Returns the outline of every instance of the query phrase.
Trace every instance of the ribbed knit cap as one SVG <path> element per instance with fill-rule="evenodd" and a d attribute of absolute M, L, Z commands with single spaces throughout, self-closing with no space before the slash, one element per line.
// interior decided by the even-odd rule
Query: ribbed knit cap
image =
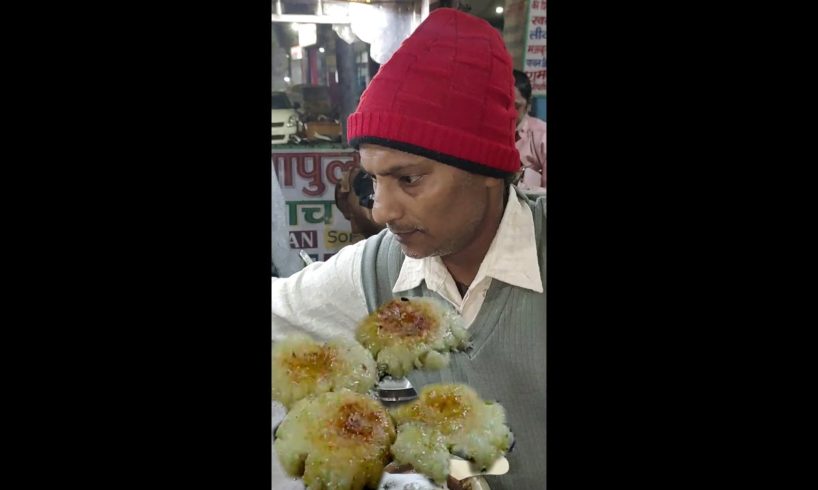
<path fill-rule="evenodd" d="M 367 142 L 419 155 L 472 172 L 501 178 L 520 169 L 520 160 L 515 144 L 516 111 L 514 105 L 514 82 L 511 58 L 499 33 L 486 21 L 454 9 L 440 8 L 433 11 L 402 44 L 378 72 L 362 95 L 357 110 L 348 117 L 347 139 L 355 149 Z"/>

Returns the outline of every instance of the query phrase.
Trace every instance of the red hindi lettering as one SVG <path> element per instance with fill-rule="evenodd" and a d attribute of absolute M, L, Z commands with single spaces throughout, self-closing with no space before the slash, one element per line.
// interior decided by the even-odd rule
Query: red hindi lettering
<path fill-rule="evenodd" d="M 342 174 L 354 167 L 359 167 L 354 160 L 352 160 L 345 162 L 341 160 L 334 160 L 329 162 L 326 168 L 326 176 L 329 182 L 333 185 L 337 185 L 340 181 Z"/>
<path fill-rule="evenodd" d="M 279 154 L 274 160 L 274 170 L 282 187 L 293 187 L 293 166 L 297 160 L 299 154 L 285 153 L 283 154 Z M 282 180 L 282 171 L 284 175 Z"/>
<path fill-rule="evenodd" d="M 309 185 L 302 188 L 302 192 L 306 195 L 315 197 L 323 195 L 324 191 L 326 190 L 326 186 L 323 181 L 323 176 L 320 153 L 299 153 L 299 157 L 297 168 L 297 172 L 300 177 L 310 179 Z M 312 160 L 312 167 L 308 169 L 307 160 Z"/>

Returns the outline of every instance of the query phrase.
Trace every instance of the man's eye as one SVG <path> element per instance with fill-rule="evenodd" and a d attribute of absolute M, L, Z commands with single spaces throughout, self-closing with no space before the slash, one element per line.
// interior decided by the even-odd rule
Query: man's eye
<path fill-rule="evenodd" d="M 399 178 L 400 181 L 407 184 L 413 184 L 419 181 L 423 176 L 421 175 L 419 176 L 403 176 Z"/>

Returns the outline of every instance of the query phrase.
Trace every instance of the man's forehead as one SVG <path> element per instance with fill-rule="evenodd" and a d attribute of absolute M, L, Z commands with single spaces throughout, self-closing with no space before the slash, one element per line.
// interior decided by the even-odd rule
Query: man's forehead
<path fill-rule="evenodd" d="M 359 151 L 361 159 L 361 164 L 367 172 L 388 173 L 407 167 L 433 164 L 437 162 L 421 156 L 382 146 L 373 144 L 362 144 Z"/>

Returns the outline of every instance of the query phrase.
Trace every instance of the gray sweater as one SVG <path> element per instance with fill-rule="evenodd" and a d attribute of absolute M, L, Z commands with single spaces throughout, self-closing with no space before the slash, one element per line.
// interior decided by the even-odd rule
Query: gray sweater
<path fill-rule="evenodd" d="M 506 410 L 508 423 L 515 436 L 515 447 L 507 457 L 510 463 L 510 473 L 497 477 L 485 477 L 492 490 L 537 490 L 545 488 L 546 398 L 546 309 L 545 294 L 509 285 L 494 279 L 478 314 L 468 330 L 472 341 L 472 348 L 467 352 L 452 354 L 448 367 L 440 371 L 414 371 L 408 376 L 417 390 L 429 383 L 467 383 L 484 399 L 498 401 Z M 365 297 L 370 312 L 393 297 L 392 288 L 398 277 L 404 257 L 398 244 L 391 234 L 382 233 L 367 242 L 362 259 L 362 274 Z M 539 264 L 544 289 L 546 285 L 545 240 L 545 199 L 541 198 L 534 202 L 528 201 L 534 218 Z M 400 293 L 402 297 L 438 296 L 435 292 L 428 290 L 425 282 L 412 290 Z"/>

